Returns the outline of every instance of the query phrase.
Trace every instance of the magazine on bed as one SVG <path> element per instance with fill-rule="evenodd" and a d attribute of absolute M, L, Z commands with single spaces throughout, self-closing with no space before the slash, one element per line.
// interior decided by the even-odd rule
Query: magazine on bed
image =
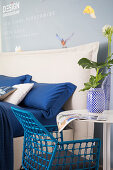
<path fill-rule="evenodd" d="M 93 114 L 95 113 L 91 114 L 93 113 L 82 114 L 76 111 L 72 113 L 72 111 L 69 112 L 69 111 L 66 112 L 65 110 L 64 112 L 60 112 L 57 116 L 57 125 L 60 133 L 70 122 L 72 122 L 74 120 L 85 120 L 100 121 L 106 121 L 106 117 L 102 114 L 98 113 L 100 114 Z"/>

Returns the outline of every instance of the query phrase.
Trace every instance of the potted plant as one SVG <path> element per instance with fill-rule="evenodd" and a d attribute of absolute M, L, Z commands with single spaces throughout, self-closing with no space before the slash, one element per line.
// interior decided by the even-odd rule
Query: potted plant
<path fill-rule="evenodd" d="M 99 86 L 104 78 L 110 74 L 110 69 L 113 64 L 113 62 L 111 50 L 111 44 L 113 32 L 113 26 L 107 25 L 105 25 L 102 30 L 103 34 L 108 40 L 108 55 L 106 60 L 105 61 L 105 62 L 100 63 L 90 60 L 86 58 L 81 58 L 78 62 L 79 65 L 83 67 L 83 69 L 90 69 L 94 68 L 96 71 L 96 75 L 90 75 L 90 77 L 89 82 L 84 83 L 84 88 L 79 91 L 83 91 L 88 90 L 87 99 L 87 109 L 91 112 L 95 112 L 100 113 L 98 112 L 103 112 L 105 107 L 105 96 L 104 92 L 102 88 L 99 88 Z M 104 72 L 105 70 L 106 68 L 106 73 Z"/>

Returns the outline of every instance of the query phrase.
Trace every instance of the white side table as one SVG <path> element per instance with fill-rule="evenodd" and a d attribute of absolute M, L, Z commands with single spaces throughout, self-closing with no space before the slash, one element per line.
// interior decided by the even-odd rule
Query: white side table
<path fill-rule="evenodd" d="M 76 124 L 76 121 L 88 121 L 98 123 L 103 123 L 103 170 L 110 170 L 110 126 L 113 122 L 113 110 L 106 110 L 102 113 L 97 113 L 99 114 L 94 113 L 90 113 L 86 110 L 68 110 L 70 111 L 66 111 L 62 112 L 65 114 L 68 113 L 72 114 L 76 113 L 74 114 L 79 113 L 85 115 L 85 114 L 88 115 L 88 114 L 92 115 L 90 114 L 95 115 L 100 115 L 100 114 L 107 119 L 104 121 L 105 120 L 98 121 L 100 120 L 96 121 L 98 120 L 74 120 Z"/>

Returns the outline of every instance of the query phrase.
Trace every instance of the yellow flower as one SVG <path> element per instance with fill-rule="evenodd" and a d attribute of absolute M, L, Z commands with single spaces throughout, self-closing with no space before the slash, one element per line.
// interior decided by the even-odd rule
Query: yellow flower
<path fill-rule="evenodd" d="M 85 14 L 89 14 L 92 18 L 96 18 L 95 12 L 93 8 L 90 6 L 86 6 L 83 12 Z"/>

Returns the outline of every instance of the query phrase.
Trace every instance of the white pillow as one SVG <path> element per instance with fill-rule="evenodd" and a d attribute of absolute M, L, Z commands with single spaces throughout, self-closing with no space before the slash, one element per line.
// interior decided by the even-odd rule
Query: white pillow
<path fill-rule="evenodd" d="M 24 98 L 34 85 L 34 83 L 27 83 L 23 84 L 20 84 L 12 86 L 17 89 L 16 91 L 6 98 L 5 97 L 4 101 L 10 103 L 17 105 L 21 102 Z"/>

